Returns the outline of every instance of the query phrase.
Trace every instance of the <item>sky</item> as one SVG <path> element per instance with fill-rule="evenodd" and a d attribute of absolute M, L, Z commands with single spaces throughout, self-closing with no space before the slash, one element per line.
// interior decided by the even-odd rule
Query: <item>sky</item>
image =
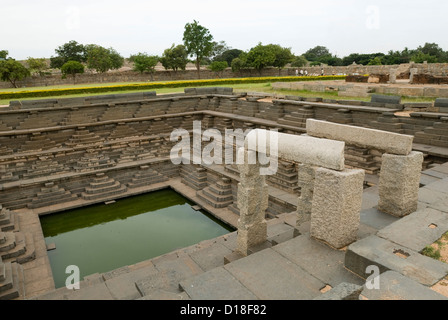
<path fill-rule="evenodd" d="M 116 49 L 124 57 L 141 52 L 159 56 L 173 44 L 181 44 L 185 25 L 195 20 L 208 29 L 216 42 L 225 41 L 229 47 L 247 51 L 258 44 L 276 44 L 290 48 L 294 54 L 299 55 L 318 45 L 327 47 L 332 54 L 343 57 L 351 53 L 366 53 L 381 52 L 386 53 L 390 50 L 414 49 L 428 42 L 437 44 L 448 52 L 448 20 L 446 16 L 448 9 L 448 1 L 442 0 L 370 0 L 279 0 L 275 1 L 259 0 L 160 0 L 156 1 L 120 0 L 80 0 L 76 1 L 56 0 L 0 0 L 0 50 L 8 50 L 10 57 L 20 60 L 29 58 L 49 58 L 55 55 L 56 48 L 72 40 L 82 44 L 95 44 Z"/>

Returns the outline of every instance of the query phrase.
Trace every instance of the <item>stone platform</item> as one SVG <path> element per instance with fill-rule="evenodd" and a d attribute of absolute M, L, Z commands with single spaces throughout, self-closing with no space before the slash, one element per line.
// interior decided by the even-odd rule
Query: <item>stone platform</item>
<path fill-rule="evenodd" d="M 410 300 L 417 299 L 448 300 L 447 294 L 443 295 L 432 289 L 448 274 L 448 265 L 420 254 L 421 250 L 435 241 L 448 230 L 448 163 L 423 171 L 419 196 L 419 206 L 417 211 L 403 218 L 399 218 L 380 212 L 376 207 L 378 196 L 376 187 L 365 189 L 363 196 L 363 205 L 357 241 L 338 251 L 309 236 L 309 222 L 296 227 L 296 213 L 284 213 L 268 221 L 268 240 L 266 244 L 252 250 L 250 255 L 229 262 L 225 260 L 235 249 L 237 236 L 235 232 L 143 262 L 106 273 L 88 276 L 80 284 L 81 290 L 72 291 L 62 288 L 29 298 L 37 300 L 107 300 L 111 299 L 168 300 L 317 300 L 375 299 Z M 369 289 L 367 285 L 369 278 L 366 268 L 373 265 L 380 269 L 379 288 Z"/>

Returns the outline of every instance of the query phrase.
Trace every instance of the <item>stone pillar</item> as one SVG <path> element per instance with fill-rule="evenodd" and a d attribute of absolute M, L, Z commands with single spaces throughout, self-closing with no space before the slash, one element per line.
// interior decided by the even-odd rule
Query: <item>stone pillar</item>
<path fill-rule="evenodd" d="M 241 179 L 238 185 L 238 207 L 240 211 L 240 217 L 238 221 L 237 246 L 236 252 L 247 257 L 250 248 L 266 242 L 267 238 L 267 224 L 265 218 L 265 212 L 268 207 L 268 187 L 265 181 L 265 176 L 260 176 L 260 166 L 258 162 L 255 164 L 248 164 L 248 159 L 256 159 L 256 151 L 244 151 L 240 148 L 239 152 L 244 152 L 244 164 L 238 165 Z"/>
<path fill-rule="evenodd" d="M 323 168 L 317 168 L 314 186 L 314 191 L 311 216 L 311 236 L 325 242 L 331 246 L 338 249 L 342 248 L 357 240 L 357 235 L 359 226 L 362 201 L 363 186 L 365 171 L 358 169 L 336 171 Z"/>
<path fill-rule="evenodd" d="M 418 197 L 423 159 L 423 153 L 412 151 L 409 155 L 405 156 L 401 155 L 387 154 L 383 154 L 380 174 L 379 189 L 379 199 L 378 210 L 395 216 L 402 217 L 416 211 L 418 203 Z"/>
<path fill-rule="evenodd" d="M 313 196 L 314 185 L 315 175 L 315 167 L 303 164 L 298 164 L 298 184 L 300 188 L 300 197 L 298 198 L 297 209 L 297 220 L 296 227 L 300 226 L 301 224 L 310 220 Z"/>
<path fill-rule="evenodd" d="M 396 82 L 397 73 L 397 69 L 395 68 L 391 68 L 393 69 L 390 69 L 389 79 L 389 83 L 391 84 L 395 84 Z"/>

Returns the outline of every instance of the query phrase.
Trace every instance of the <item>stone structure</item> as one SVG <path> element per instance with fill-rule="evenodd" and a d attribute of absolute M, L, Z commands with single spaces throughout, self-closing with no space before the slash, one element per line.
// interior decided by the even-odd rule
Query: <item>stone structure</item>
<path fill-rule="evenodd" d="M 308 119 L 307 124 L 307 133 L 312 136 L 323 137 L 343 141 L 356 146 L 367 148 L 374 148 L 383 152 L 379 188 L 379 209 L 387 213 L 398 216 L 403 216 L 415 211 L 417 208 L 420 174 L 422 170 L 423 156 L 422 152 L 412 152 L 413 136 L 397 134 L 389 132 L 329 123 L 312 119 Z"/>
<path fill-rule="evenodd" d="M 271 102 L 258 101 L 266 95 L 253 93 L 234 93 L 230 88 L 198 88 L 184 93 L 158 96 L 154 92 L 67 99 L 51 99 L 11 102 L 10 107 L 0 110 L 0 234 L 2 257 L 0 263 L 0 297 L 24 297 L 21 289 L 25 280 L 27 288 L 40 288 L 33 281 L 36 277 L 26 275 L 39 263 L 27 264 L 36 257 L 42 259 L 42 243 L 34 244 L 36 238 L 24 231 L 30 224 L 21 224 L 17 214 L 30 217 L 117 199 L 169 187 L 183 194 L 224 221 L 236 227 L 238 218 L 244 220 L 239 203 L 238 183 L 246 184 L 240 177 L 240 168 L 234 164 L 214 165 L 188 164 L 174 165 L 170 158 L 170 151 L 174 144 L 169 135 L 174 129 L 183 128 L 192 135 L 192 121 L 202 121 L 202 129 L 215 128 L 220 129 L 274 129 L 279 131 L 281 153 L 276 175 L 264 177 L 268 190 L 266 216 L 257 220 L 262 227 L 264 218 L 268 226 L 267 241 L 272 244 L 293 238 L 295 230 L 306 233 L 299 241 L 319 239 L 335 247 L 349 244 L 353 239 L 358 213 L 359 198 L 357 193 L 352 203 L 341 202 L 341 207 L 330 212 L 313 201 L 313 196 L 332 195 L 328 198 L 344 197 L 344 189 L 337 186 L 358 187 L 361 180 L 358 168 L 370 167 L 375 168 L 397 168 L 409 162 L 415 171 L 421 155 L 409 151 L 409 139 L 395 133 L 414 137 L 412 149 L 424 151 L 425 165 L 447 158 L 441 147 L 448 147 L 448 120 L 445 113 L 413 112 L 409 118 L 395 115 L 404 106 L 375 102 L 333 101 L 313 98 L 289 97 L 275 99 Z M 387 136 L 371 136 L 372 141 L 379 141 L 375 147 L 383 151 L 336 141 L 330 143 L 321 138 L 301 136 L 306 132 L 306 121 L 310 118 L 347 125 L 353 129 L 387 129 L 401 148 L 396 148 Z M 286 228 L 281 224 L 276 232 L 269 231 L 269 224 L 291 218 L 294 211 L 294 226 Z M 320 221 L 324 218 L 331 222 L 331 228 L 323 231 Z M 334 184 L 326 185 L 322 183 L 324 175 L 329 173 Z M 307 151 L 297 153 L 295 141 L 299 141 Z M 415 196 L 415 180 L 401 182 L 405 185 L 411 185 Z M 349 218 L 349 234 L 340 226 Z M 399 205 L 404 204 L 403 199 L 415 199 L 405 192 Z M 362 254 L 353 246 L 355 257 Z M 384 151 L 391 159 L 382 160 Z M 433 181 L 434 177 L 426 175 L 424 179 Z M 311 221 L 309 230 L 304 221 Z M 264 183 L 256 187 L 264 190 Z M 235 249 L 236 240 L 230 244 Z M 223 250 L 226 257 L 230 250 Z M 446 208 L 442 203 L 437 208 Z"/>

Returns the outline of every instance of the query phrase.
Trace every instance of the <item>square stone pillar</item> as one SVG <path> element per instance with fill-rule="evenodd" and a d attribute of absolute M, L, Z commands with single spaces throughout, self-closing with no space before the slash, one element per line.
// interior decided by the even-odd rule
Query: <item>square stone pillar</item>
<path fill-rule="evenodd" d="M 365 172 L 359 169 L 336 171 L 323 168 L 317 168 L 314 186 L 314 191 L 311 216 L 311 236 L 325 242 L 331 246 L 338 249 L 342 248 L 357 240 L 357 235 L 359 226 L 362 201 L 363 187 Z"/>
<path fill-rule="evenodd" d="M 301 224 L 310 220 L 311 214 L 313 195 L 314 188 L 315 172 L 316 168 L 308 165 L 302 164 L 298 164 L 298 184 L 300 188 L 300 197 L 298 198 L 297 209 L 297 220 L 296 227 L 300 226 Z"/>
<path fill-rule="evenodd" d="M 240 217 L 238 221 L 237 244 L 237 248 L 235 251 L 244 256 L 249 255 L 249 248 L 259 245 L 267 241 L 267 224 L 265 218 L 266 210 L 268 207 L 268 187 L 265 181 L 265 176 L 260 176 L 260 166 L 258 163 L 254 164 L 248 164 L 248 158 L 256 159 L 256 151 L 244 151 L 244 159 L 245 164 L 238 166 L 240 173 L 241 179 L 238 185 L 238 207 L 240 211 Z M 239 152 L 243 151 L 240 148 Z"/>
<path fill-rule="evenodd" d="M 396 216 L 401 217 L 405 216 L 417 210 L 420 181 L 423 159 L 423 153 L 412 151 L 408 156 L 389 154 L 385 153 L 382 157 L 382 161 L 379 184 L 379 198 L 378 209 L 383 212 Z"/>

